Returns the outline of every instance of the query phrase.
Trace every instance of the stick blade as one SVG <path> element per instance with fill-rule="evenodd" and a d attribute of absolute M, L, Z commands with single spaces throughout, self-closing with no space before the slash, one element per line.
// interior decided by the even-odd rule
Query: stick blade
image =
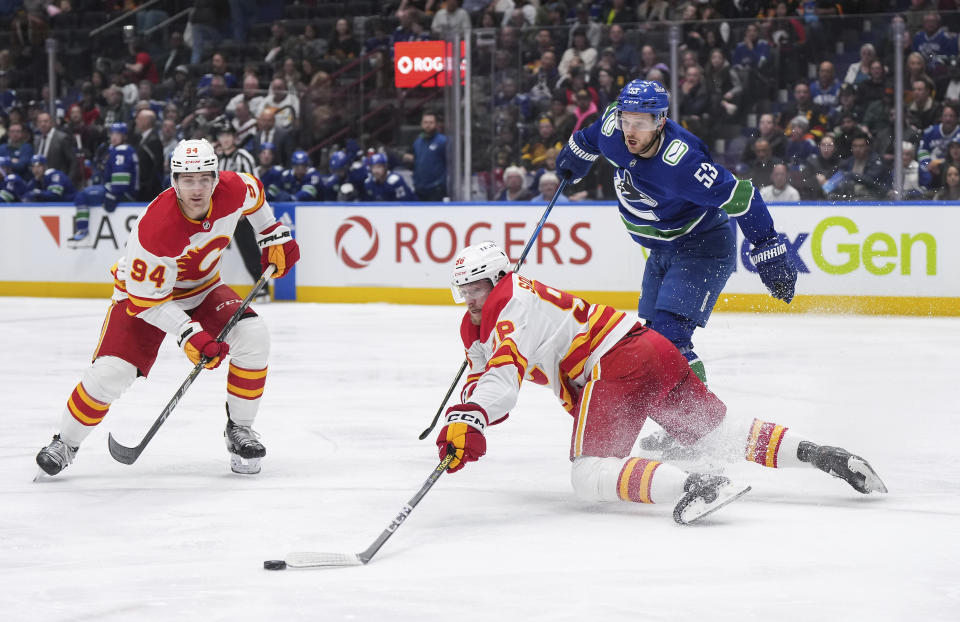
<path fill-rule="evenodd" d="M 109 452 L 114 459 L 121 463 L 129 465 L 134 463 L 140 455 L 140 451 L 138 447 L 130 448 L 122 445 L 114 439 L 111 432 L 108 436 L 108 444 Z"/>
<path fill-rule="evenodd" d="M 365 563 L 357 554 L 322 552 L 297 552 L 288 554 L 284 560 L 289 568 L 303 569 L 309 568 L 359 566 Z"/>

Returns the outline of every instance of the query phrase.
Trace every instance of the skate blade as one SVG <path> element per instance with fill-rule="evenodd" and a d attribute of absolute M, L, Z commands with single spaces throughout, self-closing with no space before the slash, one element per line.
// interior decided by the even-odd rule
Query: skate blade
<path fill-rule="evenodd" d="M 261 470 L 260 461 L 261 463 L 261 458 L 254 458 L 246 459 L 231 453 L 231 470 L 235 473 L 247 475 L 254 474 L 258 474 Z"/>
<path fill-rule="evenodd" d="M 740 490 L 723 499 L 717 501 L 711 504 L 709 508 L 702 510 L 705 504 L 701 499 L 688 505 L 680 515 L 678 522 L 684 525 L 692 524 L 722 508 L 743 496 L 753 488 L 749 485 Z"/>
<path fill-rule="evenodd" d="M 65 244 L 67 248 L 75 250 L 80 249 L 93 248 L 93 241 L 89 236 L 81 240 L 73 240 L 71 239 L 66 241 Z"/>
<path fill-rule="evenodd" d="M 863 485 L 867 492 L 888 493 L 887 487 L 870 465 L 864 460 L 857 457 L 851 457 L 848 463 L 848 467 L 852 471 L 863 476 L 864 480 Z"/>

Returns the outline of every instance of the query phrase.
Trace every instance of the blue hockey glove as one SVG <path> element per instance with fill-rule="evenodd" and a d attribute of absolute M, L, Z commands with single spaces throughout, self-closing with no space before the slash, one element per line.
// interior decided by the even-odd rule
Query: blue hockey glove
<path fill-rule="evenodd" d="M 787 251 L 786 238 L 782 235 L 778 235 L 755 246 L 750 256 L 759 273 L 760 278 L 772 296 L 789 304 L 794 296 L 798 271 L 791 260 Z"/>
<path fill-rule="evenodd" d="M 104 201 L 103 206 L 106 212 L 110 213 L 114 212 L 117 207 L 118 202 L 116 196 L 109 191 L 107 191 L 104 196 Z"/>
<path fill-rule="evenodd" d="M 589 172 L 594 162 L 598 158 L 598 154 L 591 153 L 582 148 L 575 139 L 576 134 L 571 136 L 557 157 L 556 164 L 557 171 L 561 178 L 569 179 L 573 184 L 580 182 Z"/>

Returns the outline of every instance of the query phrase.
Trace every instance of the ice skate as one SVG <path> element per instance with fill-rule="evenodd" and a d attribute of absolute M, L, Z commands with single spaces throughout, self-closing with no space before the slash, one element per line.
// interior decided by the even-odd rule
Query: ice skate
<path fill-rule="evenodd" d="M 252 430 L 250 426 L 244 426 L 236 424 L 229 417 L 224 434 L 226 445 L 231 457 L 231 470 L 236 473 L 245 474 L 258 474 L 261 469 L 260 464 L 261 458 L 265 456 L 266 450 L 264 446 L 259 440 L 259 434 Z"/>
<path fill-rule="evenodd" d="M 93 243 L 92 239 L 89 235 L 89 229 L 79 229 L 73 236 L 66 241 L 67 247 L 73 249 L 84 248 L 88 248 L 92 247 Z"/>
<path fill-rule="evenodd" d="M 751 487 L 734 484 L 726 477 L 704 474 L 693 473 L 687 479 L 684 485 L 685 493 L 676 504 L 673 513 L 674 519 L 677 523 L 686 525 L 694 522 L 732 502 L 751 490 Z"/>
<path fill-rule="evenodd" d="M 36 462 L 43 472 L 51 476 L 56 475 L 72 463 L 75 458 L 78 448 L 69 446 L 58 435 L 55 434 L 51 443 L 39 451 L 36 457 Z"/>
<path fill-rule="evenodd" d="M 887 488 L 874 470 L 866 460 L 841 448 L 826 446 L 821 446 L 805 441 L 800 443 L 797 453 L 798 458 L 833 476 L 844 480 L 860 493 L 867 494 L 871 492 L 888 493 Z"/>

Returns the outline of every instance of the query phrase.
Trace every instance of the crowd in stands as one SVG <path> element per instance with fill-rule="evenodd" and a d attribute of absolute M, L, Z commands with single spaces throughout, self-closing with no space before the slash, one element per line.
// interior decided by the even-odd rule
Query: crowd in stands
<path fill-rule="evenodd" d="M 136 189 L 124 188 L 125 197 L 147 202 L 169 184 L 168 155 L 182 138 L 206 138 L 216 145 L 226 168 L 257 173 L 274 200 L 441 200 L 451 194 L 446 186 L 447 142 L 436 89 L 418 88 L 405 93 L 393 87 L 393 43 L 441 38 L 452 29 L 471 29 L 473 198 L 519 201 L 550 199 L 556 187 L 555 158 L 569 135 L 597 120 L 629 80 L 644 76 L 670 88 L 669 23 L 679 25 L 680 53 L 676 73 L 677 120 L 712 147 L 715 159 L 758 187 L 769 201 L 886 199 L 894 197 L 894 19 L 904 22 L 903 198 L 956 199 L 960 182 L 960 62 L 957 39 L 960 17 L 955 0 L 766 1 L 762 0 L 599 0 L 594 2 L 513 0 L 404 0 L 388 2 L 197 0 L 153 4 L 99 34 L 94 30 L 144 2 L 100 0 L 26 0 L 0 3 L 0 167 L 3 201 L 71 200 L 86 187 L 102 185 L 113 142 L 129 143 L 137 157 Z M 584 181 L 569 189 L 565 200 L 614 199 L 609 164 L 601 160 Z M 45 39 L 57 40 L 54 114 L 50 109 Z M 190 18 L 168 20 L 191 8 Z"/>

